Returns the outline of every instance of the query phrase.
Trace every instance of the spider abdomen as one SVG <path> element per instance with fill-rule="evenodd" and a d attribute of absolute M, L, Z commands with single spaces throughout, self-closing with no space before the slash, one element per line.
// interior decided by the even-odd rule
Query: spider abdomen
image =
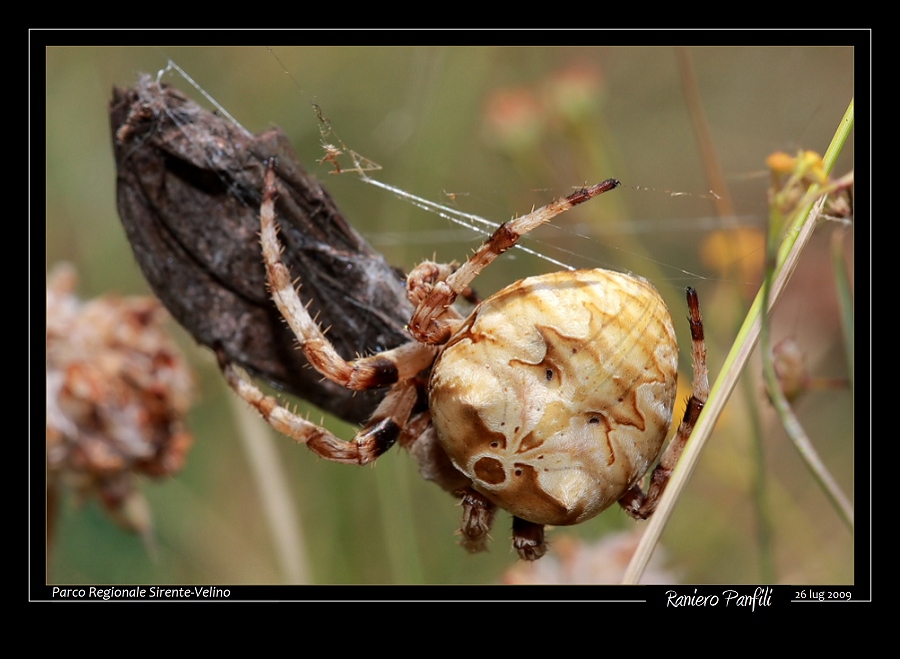
<path fill-rule="evenodd" d="M 439 441 L 456 467 L 471 480 L 474 488 L 494 503 L 525 520 L 539 524 L 568 525 L 589 519 L 615 502 L 644 475 L 660 456 L 670 424 L 676 391 L 677 347 L 671 316 L 658 292 L 643 278 L 597 269 L 555 273 L 521 280 L 482 302 L 443 348 L 434 365 L 430 385 L 430 406 Z"/>

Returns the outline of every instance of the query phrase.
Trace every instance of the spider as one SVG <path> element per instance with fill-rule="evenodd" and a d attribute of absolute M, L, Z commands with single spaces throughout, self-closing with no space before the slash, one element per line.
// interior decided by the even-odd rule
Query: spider
<path fill-rule="evenodd" d="M 407 327 L 413 339 L 393 349 L 348 361 L 338 354 L 301 301 L 286 266 L 281 261 L 275 214 L 277 191 L 274 162 L 268 162 L 259 234 L 271 295 L 312 366 L 325 377 L 352 390 L 391 387 L 364 427 L 348 442 L 286 409 L 274 398 L 266 395 L 241 371 L 220 354 L 220 365 L 231 389 L 260 412 L 270 425 L 329 461 L 361 465 L 373 461 L 398 441 L 416 458 L 423 476 L 459 498 L 462 506 L 461 544 L 471 552 L 485 550 L 497 508 L 513 514 L 512 543 L 521 559 L 536 560 L 546 552 L 545 525 L 572 525 L 588 520 L 616 502 L 634 519 L 651 516 L 709 394 L 703 328 L 696 291 L 687 289 L 694 375 L 693 390 L 680 425 L 664 454 L 663 449 L 670 425 L 676 391 L 678 351 L 671 315 L 654 287 L 642 278 L 600 269 L 559 272 L 520 280 L 478 304 L 465 319 L 452 305 L 459 295 L 471 296 L 470 284 L 481 271 L 528 232 L 570 208 L 620 185 L 614 178 L 582 190 L 501 225 L 461 267 L 425 262 L 414 268 L 407 278 L 408 296 L 415 309 Z M 646 495 L 640 482 L 657 461 Z"/>

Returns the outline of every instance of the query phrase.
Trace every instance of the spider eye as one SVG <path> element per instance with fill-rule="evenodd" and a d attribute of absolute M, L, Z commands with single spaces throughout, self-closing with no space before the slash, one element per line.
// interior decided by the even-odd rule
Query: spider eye
<path fill-rule="evenodd" d="M 546 379 L 547 381 L 551 381 L 553 377 L 553 372 L 551 369 L 547 369 L 545 375 L 546 375 Z"/>

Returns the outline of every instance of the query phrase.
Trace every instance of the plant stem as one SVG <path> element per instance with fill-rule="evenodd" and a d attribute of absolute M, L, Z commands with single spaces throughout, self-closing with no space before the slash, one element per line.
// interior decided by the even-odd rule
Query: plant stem
<path fill-rule="evenodd" d="M 694 470 L 713 428 L 749 359 L 760 333 L 766 291 L 761 289 L 754 300 L 734 343 L 713 386 L 707 403 L 698 420 L 691 438 L 654 515 L 649 521 L 645 532 L 623 578 L 623 584 L 637 584 L 647 565 L 655 547 L 681 493 Z M 810 200 L 796 216 L 796 220 L 788 229 L 778 251 L 767 305 L 769 309 L 780 297 L 799 260 L 800 254 L 811 236 L 824 200 L 820 200 L 813 214 L 814 203 Z M 826 172 L 830 172 L 853 127 L 854 108 L 852 99 L 823 159 Z"/>

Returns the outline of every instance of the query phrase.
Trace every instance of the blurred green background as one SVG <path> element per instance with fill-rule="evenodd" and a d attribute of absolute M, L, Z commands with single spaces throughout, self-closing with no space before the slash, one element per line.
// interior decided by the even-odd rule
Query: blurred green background
<path fill-rule="evenodd" d="M 384 182 L 499 223 L 586 183 L 616 176 L 624 186 L 540 229 L 527 245 L 577 267 L 626 269 L 654 280 L 673 311 L 682 347 L 688 344 L 682 289 L 689 284 L 700 291 L 713 379 L 761 282 L 761 235 L 767 215 L 767 156 L 774 151 L 825 150 L 853 94 L 853 48 L 843 47 L 692 48 L 584 47 L 475 47 L 79 48 L 47 50 L 47 264 L 72 261 L 79 272 L 81 297 L 148 292 L 116 215 L 114 167 L 107 109 L 113 85 L 132 86 L 140 73 L 155 73 L 172 58 L 243 125 L 255 133 L 277 124 L 289 135 L 301 160 L 324 181 L 348 219 L 393 264 L 408 269 L 424 258 L 463 260 L 482 238 L 349 176 L 331 176 L 321 164 L 320 130 L 310 103 L 318 104 L 344 143 L 384 167 L 374 175 Z M 509 546 L 509 516 L 498 515 L 490 553 L 470 556 L 454 544 L 461 511 L 450 496 L 420 478 L 410 456 L 393 450 L 372 466 L 359 469 L 326 463 L 284 438 L 271 435 L 277 465 L 256 478 L 249 462 L 238 413 L 209 353 L 175 330 L 198 375 L 198 401 L 188 422 L 196 440 L 183 473 L 165 482 L 147 482 L 143 488 L 154 515 L 156 551 L 152 558 L 140 539 L 120 530 L 94 501 L 80 508 L 71 497 L 64 502 L 48 564 L 48 583 L 115 584 L 496 583 L 517 560 Z M 761 566 L 771 560 L 778 583 L 853 583 L 853 540 L 787 441 L 762 392 L 759 360 L 752 360 L 661 540 L 669 575 L 683 582 L 755 583 L 764 578 Z M 813 376 L 847 377 L 829 249 L 834 222 L 818 228 L 774 317 L 774 339 L 796 338 Z M 852 394 L 845 388 L 810 392 L 796 404 L 801 420 L 842 489 L 853 496 Z M 521 277 L 556 267 L 517 249 L 487 270 L 475 283 L 483 296 Z M 585 525 L 551 531 L 551 541 L 572 535 L 588 543 L 636 524 L 615 507 Z M 703 124 L 724 176 L 724 188 L 714 190 L 732 209 L 716 203 L 687 99 L 702 102 Z M 759 448 L 763 454 L 764 504 L 753 494 Z M 842 175 L 852 169 L 852 137 L 834 171 Z M 175 73 L 165 79 L 199 102 L 201 96 Z M 286 492 L 266 495 L 262 484 L 277 483 L 276 470 L 283 472 Z M 266 521 L 272 498 L 294 506 Z M 349 440 L 354 428 L 329 419 L 327 426 Z M 762 509 L 772 534 L 769 546 L 759 540 Z M 682 75 L 689 68 L 697 78 L 696 96 Z M 682 384 L 690 382 L 689 356 L 682 358 Z M 852 239 L 844 246 L 852 275 Z"/>

